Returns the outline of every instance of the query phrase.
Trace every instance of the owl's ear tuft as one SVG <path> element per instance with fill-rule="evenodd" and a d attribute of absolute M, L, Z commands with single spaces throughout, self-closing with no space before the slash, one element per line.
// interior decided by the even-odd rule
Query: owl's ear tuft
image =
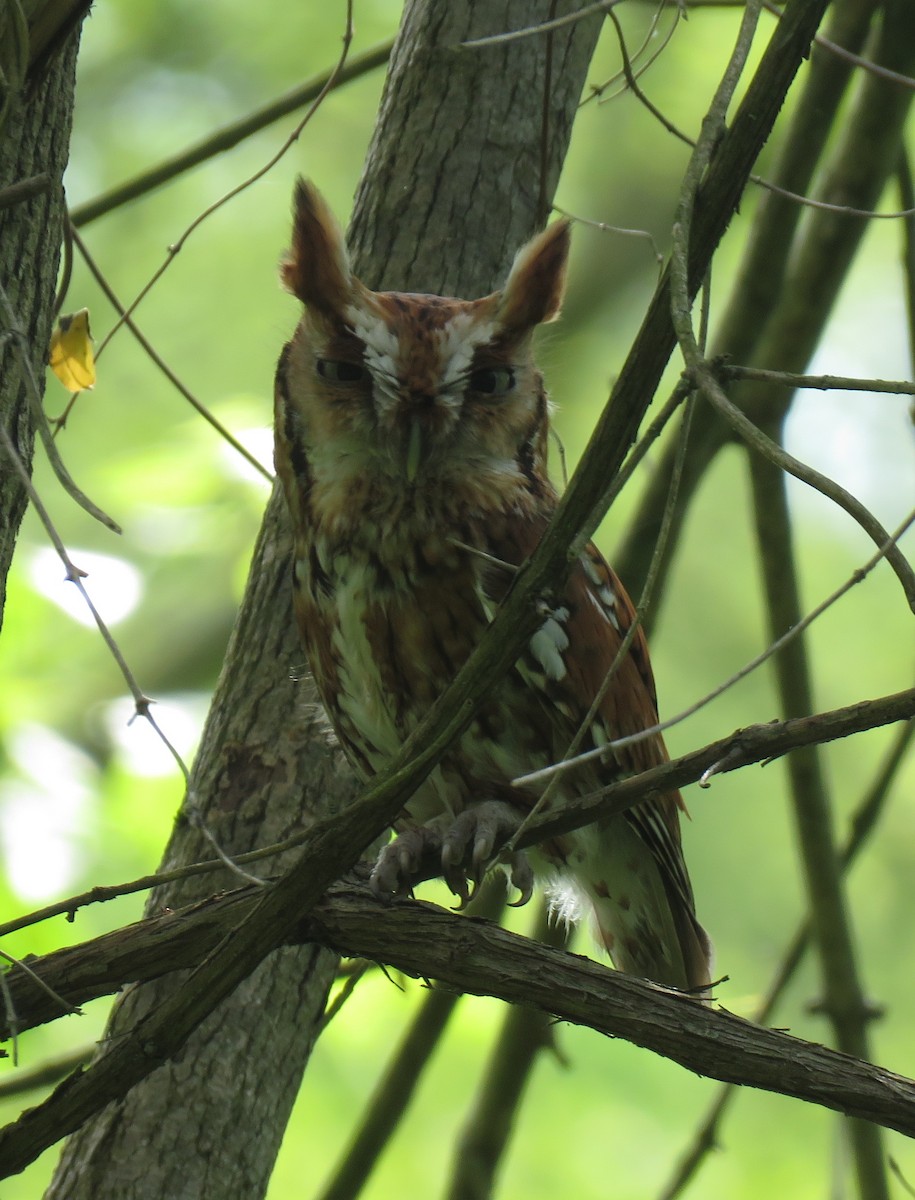
<path fill-rule="evenodd" d="M 563 298 L 570 241 L 570 221 L 563 219 L 554 223 L 527 243 L 518 253 L 502 292 L 497 318 L 498 326 L 508 334 L 523 334 L 539 324 L 551 321 L 558 316 Z"/>
<path fill-rule="evenodd" d="M 281 267 L 281 277 L 285 286 L 307 306 L 333 321 L 342 321 L 346 309 L 351 302 L 356 285 L 351 271 L 342 233 L 327 203 L 311 182 L 299 177 L 295 189 L 292 246 Z"/>

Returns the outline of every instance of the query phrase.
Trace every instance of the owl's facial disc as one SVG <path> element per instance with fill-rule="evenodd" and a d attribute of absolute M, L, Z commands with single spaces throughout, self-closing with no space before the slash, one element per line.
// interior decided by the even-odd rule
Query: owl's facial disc
<path fill-rule="evenodd" d="M 384 293 L 372 295 L 372 305 L 353 305 L 346 314 L 350 332 L 363 346 L 363 363 L 371 382 L 371 400 L 381 452 L 396 457 L 398 472 L 411 486 L 425 470 L 434 471 L 442 454 L 453 453 L 465 415 L 469 391 L 488 403 L 498 403 L 514 388 L 515 372 L 501 363 L 477 364 L 477 353 L 491 342 L 494 331 L 485 302 L 460 302 L 422 295 Z"/>

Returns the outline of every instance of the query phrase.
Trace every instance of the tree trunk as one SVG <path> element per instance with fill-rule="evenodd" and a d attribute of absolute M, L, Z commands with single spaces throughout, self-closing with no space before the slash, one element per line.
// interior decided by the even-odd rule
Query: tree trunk
<path fill-rule="evenodd" d="M 0 310 L 0 424 L 8 433 L 24 466 L 31 467 L 35 425 L 20 355 L 27 355 L 42 391 L 51 329 L 65 208 L 62 179 L 67 160 L 71 126 L 78 34 L 74 34 L 44 67 L 38 80 L 27 81 L 21 93 L 11 95 L 0 135 L 0 190 L 42 174 L 48 177 L 48 188 L 0 210 L 0 281 L 24 339 L 10 332 L 5 304 Z M 0 626 L 5 604 L 7 575 L 27 498 L 25 489 L 5 450 L 0 446 Z"/>
<path fill-rule="evenodd" d="M 482 295 L 500 281 L 515 251 L 538 225 L 543 198 L 552 198 L 601 18 L 595 16 L 556 31 L 552 48 L 546 154 L 541 154 L 541 103 L 546 81 L 547 39 L 541 34 L 481 49 L 459 50 L 462 40 L 537 24 L 552 15 L 550 0 L 470 0 L 442 5 L 434 0 L 409 0 L 391 62 L 378 124 L 357 198 L 351 242 L 357 269 L 369 285 Z M 182 1052 L 69 1140 L 48 1195 L 51 1200 L 229 1197 L 262 1197 L 305 1066 L 337 960 L 326 950 L 298 947 L 273 954 L 197 1032 Z M 212 856 L 192 817 L 198 812 L 222 848 L 233 855 L 280 839 L 351 798 L 355 785 L 330 749 L 322 722 L 309 706 L 291 617 L 288 532 L 281 498 L 275 490 L 268 506 L 243 602 L 193 771 L 193 791 L 164 856 L 166 868 Z M 129 990 L 114 1009 L 107 1036 L 116 1037 L 175 987 L 173 978 Z M 160 889 L 150 900 L 150 910 L 183 905 L 230 882 L 230 875 L 198 877 Z M 559 15 L 578 6 L 565 0 L 555 6 Z"/>

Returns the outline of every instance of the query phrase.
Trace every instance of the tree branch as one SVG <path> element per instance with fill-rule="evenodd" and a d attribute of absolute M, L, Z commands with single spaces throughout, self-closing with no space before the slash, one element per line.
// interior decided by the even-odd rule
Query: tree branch
<path fill-rule="evenodd" d="M 895 694 L 806 717 L 743 727 L 722 739 L 635 776 L 617 782 L 593 795 L 565 800 L 561 815 L 547 811 L 532 820 L 517 842 L 524 847 L 555 834 L 571 831 L 595 820 L 621 812 L 650 795 L 697 782 L 705 788 L 713 775 L 729 772 L 756 762 L 766 763 L 804 745 L 827 742 L 915 717 L 915 688 Z M 178 879 L 221 871 L 224 865 L 219 858 L 187 865 L 176 870 L 153 873 L 119 885 L 97 886 L 0 925 L 0 937 L 63 914 L 71 919 L 80 908 L 160 886 Z M 282 842 L 237 856 L 235 861 L 245 864 L 284 854 L 307 841 L 308 832 L 296 834 Z"/>
<path fill-rule="evenodd" d="M 914 689 L 809 717 L 746 727 L 712 744 L 605 788 L 601 793 L 564 804 L 562 812 L 545 812 L 533 820 L 518 842 L 524 847 L 627 809 L 651 795 L 700 780 L 711 768 L 721 774 L 755 762 L 768 761 L 799 747 L 847 736 L 896 721 L 915 719 L 915 693 Z M 232 919 L 212 916 L 212 900 L 154 917 L 77 946 L 56 951 L 28 964 L 53 990 L 75 1007 L 119 989 L 127 982 L 158 977 L 180 969 L 196 967 L 215 946 L 224 929 L 233 928 L 251 912 L 262 892 L 230 892 L 217 903 L 229 906 Z M 6 976 L 20 1032 L 61 1017 L 60 1007 L 22 971 L 13 967 Z M 302 900 L 293 907 L 290 928 L 298 923 Z M 0 1023 L 0 1040 L 8 1039 L 10 1031 L 7 1019 Z M 87 897 L 69 902 L 68 911 L 74 911 Z M 148 877 L 147 886 L 155 885 L 155 877 Z M 222 866 L 214 859 L 212 869 Z"/>
<path fill-rule="evenodd" d="M 449 988 L 532 1007 L 615 1038 L 621 1038 L 666 1057 L 699 1074 L 802 1099 L 915 1136 L 915 1081 L 782 1032 L 771 1030 L 583 958 L 532 941 L 482 921 L 469 919 L 425 903 L 404 900 L 387 906 L 374 899 L 366 886 L 349 881 L 336 883 L 312 914 L 290 930 L 290 941 L 318 941 L 342 954 L 386 963 L 407 974 L 437 981 Z M 118 960 L 118 947 L 130 946 L 136 968 L 144 957 L 154 969 L 181 967 L 234 927 L 259 897 L 252 887 L 225 895 L 176 913 L 171 912 L 95 940 L 86 946 L 32 961 L 31 967 L 59 985 L 58 974 L 72 971 L 73 956 L 91 951 L 97 963 Z M 5 1177 L 20 1170 L 41 1151 L 28 1113 L 0 1134 L 0 1173 Z M 45 1107 L 65 1108 L 73 1077 L 57 1088 Z M 21 975 L 11 974 L 22 999 Z M 94 1096 L 95 1103 L 106 1103 L 106 1094 Z"/>
<path fill-rule="evenodd" d="M 906 756 L 915 735 L 915 722 L 911 721 L 901 727 L 871 786 L 849 820 L 850 832 L 841 850 L 841 866 L 843 873 L 848 871 L 877 825 L 900 767 Z M 719 1143 L 718 1132 L 725 1113 L 736 1094 L 732 1085 L 726 1084 L 719 1090 L 698 1126 L 692 1142 L 679 1161 L 669 1182 L 659 1195 L 658 1200 L 675 1200 L 692 1180 L 704 1158 Z M 812 929 L 809 917 L 805 915 L 789 942 L 773 978 L 752 1018 L 758 1024 L 768 1024 L 779 1001 L 810 946 Z"/>
<path fill-rule="evenodd" d="M 130 180 L 72 209 L 69 218 L 75 227 L 80 228 L 115 209 L 152 191 L 194 167 L 230 149 L 274 122 L 314 101 L 327 87 L 332 75 L 335 89 L 384 65 L 389 58 L 393 43 L 390 39 L 351 59 L 337 72 L 325 71 L 171 157 L 162 161 Z"/>

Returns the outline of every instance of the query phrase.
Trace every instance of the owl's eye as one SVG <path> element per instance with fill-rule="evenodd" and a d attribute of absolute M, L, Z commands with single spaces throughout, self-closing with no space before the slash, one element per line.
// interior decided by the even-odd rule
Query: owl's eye
<path fill-rule="evenodd" d="M 318 374 L 327 381 L 333 383 L 354 383 L 363 380 L 366 375 L 365 368 L 361 365 L 350 362 L 318 358 L 316 364 Z"/>
<path fill-rule="evenodd" d="M 515 387 L 515 375 L 512 368 L 482 368 L 471 373 L 469 380 L 470 387 L 473 391 L 490 396 L 504 396 Z"/>

